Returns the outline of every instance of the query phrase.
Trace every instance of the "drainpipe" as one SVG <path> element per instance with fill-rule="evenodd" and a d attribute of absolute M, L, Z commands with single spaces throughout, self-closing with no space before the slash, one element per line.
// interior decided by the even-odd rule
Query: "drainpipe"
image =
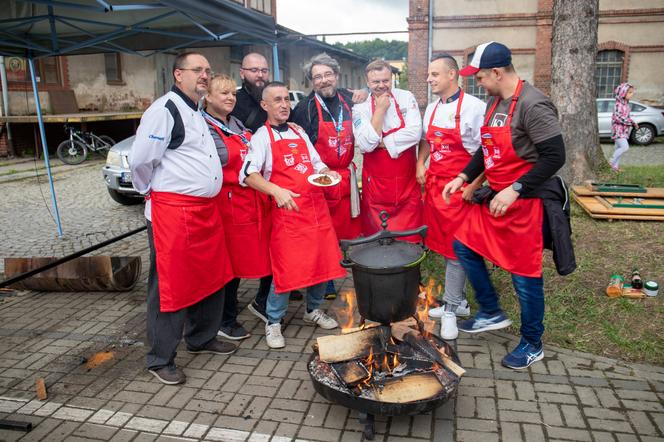
<path fill-rule="evenodd" d="M 0 114 L 9 117 L 9 104 L 8 83 L 6 73 L 4 58 L 3 56 L 0 56 L 0 79 L 2 90 L 3 111 Z M 13 155 L 13 144 L 11 131 L 9 122 L 7 122 L 5 126 L 7 131 L 8 147 L 8 152 Z"/>
<path fill-rule="evenodd" d="M 432 49 L 433 31 L 432 33 L 433 27 L 433 7 L 434 1 L 430 0 L 428 2 L 428 49 L 427 66 L 430 61 L 432 57 Z M 431 92 L 431 85 L 427 83 L 427 102 L 431 102 L 432 95 Z"/>

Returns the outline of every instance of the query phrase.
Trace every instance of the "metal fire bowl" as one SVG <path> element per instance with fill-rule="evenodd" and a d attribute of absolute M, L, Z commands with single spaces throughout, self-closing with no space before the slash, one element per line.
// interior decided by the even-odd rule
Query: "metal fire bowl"
<path fill-rule="evenodd" d="M 332 402 L 360 412 L 374 415 L 389 416 L 412 415 L 425 413 L 434 409 L 440 406 L 449 400 L 456 392 L 460 379 L 455 374 L 448 371 L 453 381 L 444 386 L 442 393 L 429 399 L 404 403 L 389 403 L 355 396 L 351 393 L 349 393 L 325 384 L 319 381 L 311 370 L 310 365 L 312 361 L 318 357 L 315 352 L 310 356 L 307 367 L 315 389 L 322 396 Z M 432 336 L 439 346 L 444 346 L 447 354 L 450 355 L 451 359 L 460 365 L 460 362 L 456 353 L 452 347 L 446 342 L 436 336 Z"/>

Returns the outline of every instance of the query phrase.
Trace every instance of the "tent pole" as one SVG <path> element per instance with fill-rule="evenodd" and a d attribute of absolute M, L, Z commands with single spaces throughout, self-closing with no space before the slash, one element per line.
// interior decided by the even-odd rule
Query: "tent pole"
<path fill-rule="evenodd" d="M 62 238 L 63 234 L 54 188 L 52 175 L 50 166 L 47 141 L 45 134 L 45 130 L 39 97 L 33 58 L 28 58 L 29 65 L 34 96 L 35 100 L 35 104 L 40 132 L 42 146 L 43 148 L 44 160 L 48 177 L 50 188 L 55 221 L 57 226 L 58 237 Z"/>
<path fill-rule="evenodd" d="M 280 74 L 279 64 L 278 47 L 276 42 L 272 44 L 273 58 L 273 69 L 274 71 L 273 76 L 273 80 L 276 81 L 281 81 Z"/>

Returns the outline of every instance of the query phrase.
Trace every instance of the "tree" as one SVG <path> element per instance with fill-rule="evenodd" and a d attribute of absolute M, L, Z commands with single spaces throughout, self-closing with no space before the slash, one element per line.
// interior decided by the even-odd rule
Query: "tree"
<path fill-rule="evenodd" d="M 389 41 L 376 38 L 373 40 L 369 40 L 344 43 L 336 43 L 335 46 L 350 50 L 359 55 L 361 55 L 371 59 L 380 58 L 387 60 L 401 60 L 407 57 L 408 42 L 404 41 L 393 40 Z"/>
<path fill-rule="evenodd" d="M 399 75 L 399 86 L 397 86 L 401 89 L 408 89 L 408 67 L 407 63 L 405 63 Z"/>
<path fill-rule="evenodd" d="M 579 183 L 585 180 L 594 178 L 596 171 L 606 163 L 599 141 L 597 122 L 595 70 L 597 47 L 599 0 L 554 0 L 553 8 L 552 41 L 552 70 L 551 97 L 559 112 L 566 149 L 567 162 L 562 172 L 568 182 Z"/>

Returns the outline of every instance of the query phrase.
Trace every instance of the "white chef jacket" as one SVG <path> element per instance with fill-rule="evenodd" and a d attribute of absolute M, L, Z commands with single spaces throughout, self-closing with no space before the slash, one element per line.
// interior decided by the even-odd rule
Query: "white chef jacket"
<path fill-rule="evenodd" d="M 481 145 L 480 130 L 483 124 L 486 104 L 475 96 L 465 93 L 461 107 L 460 114 L 460 129 L 463 145 L 467 152 L 472 156 Z M 455 128 L 455 116 L 458 103 L 458 99 L 447 103 L 443 103 L 438 99 L 428 105 L 424 115 L 423 122 L 422 139 L 426 139 L 426 134 L 428 130 L 432 111 L 435 107 L 436 111 L 433 123 L 434 126 L 444 128 Z"/>
<path fill-rule="evenodd" d="M 268 181 L 270 180 L 273 162 L 270 135 L 265 125 L 259 128 L 251 138 L 250 142 L 249 151 L 245 158 L 244 162 L 239 175 L 239 181 L 242 186 L 246 186 L 245 179 L 253 173 L 260 173 Z M 319 155 L 310 141 L 307 135 L 302 131 L 298 131 L 301 138 L 303 138 L 307 146 L 310 160 L 315 172 L 318 173 L 327 167 L 321 160 Z M 289 125 L 288 131 L 281 132 L 271 127 L 271 131 L 276 142 L 281 139 L 297 139 L 299 138 L 293 128 Z"/>
<path fill-rule="evenodd" d="M 409 91 L 398 89 L 392 89 L 392 93 L 398 104 L 405 123 L 404 128 L 384 137 L 376 132 L 371 124 L 372 112 L 372 99 L 371 95 L 364 103 L 355 104 L 352 111 L 353 119 L 353 131 L 356 143 L 362 153 L 372 152 L 382 141 L 391 157 L 396 160 L 402 152 L 419 143 L 421 137 L 422 123 L 418 106 L 414 95 Z M 391 129 L 399 127 L 401 121 L 398 116 L 394 100 L 390 98 L 391 103 L 385 115 L 383 126 L 383 132 L 387 132 Z"/>
<path fill-rule="evenodd" d="M 145 195 L 152 191 L 168 192 L 201 197 L 215 197 L 219 192 L 223 181 L 221 163 L 207 125 L 196 104 L 174 85 L 172 90 L 155 101 L 144 113 L 136 133 L 136 137 L 128 157 L 134 189 Z M 151 205 L 149 199 L 145 206 L 145 217 L 151 221 Z"/>

